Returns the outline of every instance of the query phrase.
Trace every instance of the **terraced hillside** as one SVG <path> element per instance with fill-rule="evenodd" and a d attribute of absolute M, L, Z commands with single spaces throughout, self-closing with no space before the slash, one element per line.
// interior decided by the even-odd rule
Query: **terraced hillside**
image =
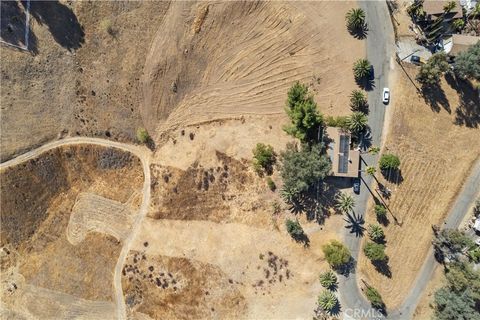
<path fill-rule="evenodd" d="M 108 230 L 113 226 L 108 221 L 108 215 L 120 214 L 118 204 L 122 204 L 132 212 L 138 211 L 143 176 L 140 161 L 126 152 L 100 147 L 82 145 L 53 149 L 33 159 L 15 166 L 2 169 L 1 174 L 2 186 L 1 193 L 1 255 L 2 301 L 6 309 L 13 313 L 28 315 L 40 318 L 61 318 L 70 313 L 87 317 L 104 316 L 112 317 L 114 312 L 113 272 L 122 246 L 121 238 L 117 239 Z M 82 202 L 82 191 L 104 200 L 102 216 L 107 219 L 98 219 L 84 210 L 82 220 L 88 229 L 72 242 L 67 230 L 77 229 L 72 217 L 78 214 L 78 201 Z M 116 222 L 128 224 L 122 228 L 129 228 L 128 219 Z"/>

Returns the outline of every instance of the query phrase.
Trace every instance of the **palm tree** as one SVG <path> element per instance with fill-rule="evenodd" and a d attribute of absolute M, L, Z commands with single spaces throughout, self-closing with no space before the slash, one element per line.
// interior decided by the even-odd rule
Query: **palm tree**
<path fill-rule="evenodd" d="M 326 272 L 321 274 L 319 277 L 320 282 L 323 287 L 329 289 L 335 288 L 337 285 L 337 277 L 333 271 L 330 270 Z"/>
<path fill-rule="evenodd" d="M 353 112 L 347 119 L 347 125 L 349 129 L 352 133 L 357 133 L 361 132 L 365 129 L 366 129 L 368 123 L 368 119 L 366 115 L 362 112 Z"/>
<path fill-rule="evenodd" d="M 374 176 L 374 175 L 376 172 L 376 168 L 372 166 L 368 166 L 366 169 L 367 174 L 371 175 L 369 176 Z"/>
<path fill-rule="evenodd" d="M 338 209 L 344 213 L 348 213 L 352 211 L 355 205 L 355 202 L 352 196 L 348 194 L 344 193 L 340 193 L 336 198 L 337 202 L 336 207 Z"/>
<path fill-rule="evenodd" d="M 382 241 L 384 238 L 385 237 L 384 232 L 380 225 L 376 224 L 370 224 L 368 227 L 368 234 L 371 240 L 378 242 Z"/>
<path fill-rule="evenodd" d="M 443 7 L 445 13 L 449 13 L 450 12 L 454 9 L 456 8 L 456 4 L 455 1 L 451 1 L 447 3 L 444 7 L 444 9 Z"/>
<path fill-rule="evenodd" d="M 365 13 L 363 9 L 357 8 L 351 8 L 346 14 L 345 19 L 346 17 L 347 28 L 351 30 L 354 29 L 359 29 L 365 26 Z"/>
<path fill-rule="evenodd" d="M 284 186 L 281 191 L 281 196 L 283 199 L 287 204 L 291 204 L 294 202 L 298 195 L 298 191 L 294 190 L 295 189 L 289 188 Z"/>
<path fill-rule="evenodd" d="M 332 312 L 337 305 L 338 303 L 338 299 L 334 294 L 334 293 L 329 290 L 323 290 L 319 296 L 318 297 L 318 304 L 324 311 L 328 312 Z"/>
<path fill-rule="evenodd" d="M 366 107 L 368 102 L 366 96 L 363 91 L 359 90 L 353 90 L 350 96 L 350 106 L 352 111 L 361 111 Z"/>
<path fill-rule="evenodd" d="M 355 79 L 358 80 L 366 78 L 370 75 L 371 70 L 371 66 L 370 62 L 366 59 L 359 59 L 354 63 L 353 70 Z"/>

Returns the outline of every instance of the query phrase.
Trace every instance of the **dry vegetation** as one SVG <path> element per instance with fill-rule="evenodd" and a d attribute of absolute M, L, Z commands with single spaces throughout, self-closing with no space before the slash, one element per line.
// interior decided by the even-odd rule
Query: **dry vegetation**
<path fill-rule="evenodd" d="M 63 309 L 88 311 L 88 300 L 84 306 L 74 304 L 76 299 L 97 300 L 100 309 L 104 307 L 111 311 L 111 306 L 107 302 L 113 301 L 112 282 L 112 273 L 121 248 L 121 243 L 106 233 L 90 232 L 74 245 L 67 240 L 67 231 L 72 210 L 78 195 L 82 192 L 93 193 L 120 203 L 127 203 L 133 195 L 141 190 L 143 176 L 139 160 L 128 154 L 117 150 L 88 146 L 59 148 L 49 151 L 39 157 L 13 167 L 2 169 L 1 174 L 2 185 L 1 194 L 1 235 L 2 257 L 1 261 L 2 283 L 2 300 L 12 311 L 30 313 L 39 316 L 52 312 L 59 312 Z M 50 293 L 46 296 L 57 297 L 60 302 L 46 305 L 41 309 L 37 303 L 30 303 L 30 299 L 34 300 L 46 290 Z M 137 211 L 138 205 L 130 202 L 131 209 Z M 28 302 L 25 306 L 20 301 Z"/>
<path fill-rule="evenodd" d="M 380 182 L 393 190 L 392 197 L 387 202 L 392 214 L 398 219 L 399 224 L 394 223 L 394 219 L 389 215 L 390 223 L 385 228 L 387 244 L 386 252 L 389 257 L 390 278 L 377 272 L 368 259 L 362 256 L 359 262 L 360 271 L 365 278 L 380 291 L 388 307 L 393 308 L 403 301 L 416 277 L 430 248 L 433 234 L 430 229 L 432 225 L 441 223 L 447 214 L 451 204 L 475 161 L 479 158 L 480 142 L 479 102 L 478 95 L 465 84 L 457 84 L 450 78 L 441 82 L 441 91 L 424 96 L 419 95 L 413 85 L 400 68 L 397 72 L 395 92 L 402 99 L 397 99 L 390 129 L 384 150 L 397 154 L 401 161 L 401 176 L 392 177 L 395 182 L 389 182 L 380 177 Z M 405 70 L 413 79 L 417 68 L 405 65 Z M 375 216 L 371 205 L 366 222 L 374 222 Z"/>

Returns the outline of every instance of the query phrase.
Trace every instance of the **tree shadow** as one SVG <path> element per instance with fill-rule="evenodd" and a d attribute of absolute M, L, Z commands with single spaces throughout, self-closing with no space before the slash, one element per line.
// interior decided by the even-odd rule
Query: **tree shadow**
<path fill-rule="evenodd" d="M 377 271 L 383 275 L 389 278 L 393 277 L 392 276 L 391 270 L 388 264 L 388 258 L 384 261 L 372 261 L 372 263 Z"/>
<path fill-rule="evenodd" d="M 440 112 L 441 108 L 445 109 L 450 115 L 451 111 L 450 105 L 445 93 L 439 84 L 427 86 L 422 86 L 421 93 L 424 100 L 430 107 L 434 112 Z"/>
<path fill-rule="evenodd" d="M 336 267 L 332 267 L 333 270 L 339 274 L 344 275 L 342 276 L 348 277 L 350 274 L 355 273 L 356 263 L 356 262 L 353 257 L 350 257 L 350 260 L 346 263 L 340 266 Z"/>
<path fill-rule="evenodd" d="M 357 28 L 353 28 L 347 27 L 349 33 L 355 38 L 361 40 L 365 39 L 367 37 L 369 29 L 368 30 L 368 25 L 369 24 L 365 23 L 363 25 Z"/>
<path fill-rule="evenodd" d="M 308 237 L 305 233 L 303 233 L 299 235 L 292 235 L 292 237 L 296 242 L 301 243 L 302 243 L 304 247 L 308 248 L 310 245 L 310 241 Z"/>
<path fill-rule="evenodd" d="M 30 27 L 30 25 L 26 25 L 27 16 L 26 15 L 26 11 L 20 7 L 18 1 L 0 1 L 0 8 L 1 15 L 0 20 L 0 37 L 3 41 L 16 47 L 25 48 L 34 54 L 38 53 L 37 43 L 37 39 Z M 25 37 L 28 33 L 28 38 Z M 28 42 L 28 48 L 26 47 Z"/>
<path fill-rule="evenodd" d="M 359 215 L 355 215 L 355 213 L 349 214 L 351 213 L 346 213 L 347 219 L 343 220 L 350 224 L 345 226 L 345 228 L 350 229 L 350 233 L 354 233 L 356 237 L 362 237 L 364 234 L 365 229 L 363 226 L 365 223 L 363 216 Z"/>
<path fill-rule="evenodd" d="M 56 42 L 70 51 L 80 48 L 84 41 L 84 31 L 73 11 L 68 7 L 58 1 L 52 1 L 31 1 L 30 6 L 30 13 L 41 25 L 46 25 Z M 22 5 L 26 8 L 26 1 L 22 1 Z"/>
<path fill-rule="evenodd" d="M 375 84 L 374 77 L 370 76 L 369 77 L 359 78 L 355 79 L 357 85 L 362 89 L 366 91 L 371 91 L 375 88 Z"/>
<path fill-rule="evenodd" d="M 453 76 L 448 73 L 445 78 L 447 82 L 452 88 L 458 92 L 460 99 L 460 105 L 456 108 L 455 113 L 455 125 L 463 125 L 470 128 L 478 128 L 480 125 L 480 98 L 477 90 L 474 89 L 471 82 L 467 80 L 463 80 Z"/>
<path fill-rule="evenodd" d="M 402 183 L 404 179 L 402 175 L 401 169 L 389 169 L 387 170 L 381 170 L 382 174 L 387 181 L 398 185 Z"/>
<path fill-rule="evenodd" d="M 372 146 L 372 138 L 371 129 L 372 128 L 368 127 L 361 133 L 359 141 L 359 146 L 361 150 L 366 151 Z"/>
<path fill-rule="evenodd" d="M 390 222 L 387 216 L 385 215 L 381 216 L 377 215 L 376 218 L 377 222 L 386 227 L 387 226 L 391 223 Z"/>

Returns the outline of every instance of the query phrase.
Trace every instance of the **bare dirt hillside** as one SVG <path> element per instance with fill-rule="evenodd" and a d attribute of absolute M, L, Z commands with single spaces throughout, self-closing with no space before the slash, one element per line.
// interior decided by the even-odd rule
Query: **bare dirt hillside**
<path fill-rule="evenodd" d="M 2 169 L 1 174 L 1 246 L 2 300 L 11 311 L 30 314 L 43 318 L 49 313 L 78 310 L 82 312 L 91 312 L 72 302 L 81 299 L 92 301 L 112 311 L 106 304 L 113 302 L 113 273 L 121 248 L 121 243 L 111 231 L 111 224 L 107 224 L 109 214 L 115 215 L 119 213 L 118 203 L 122 203 L 134 212 L 138 211 L 138 200 L 143 181 L 143 174 L 139 160 L 127 153 L 112 149 L 82 145 L 82 146 L 57 148 L 19 165 Z M 106 199 L 102 208 L 90 200 L 91 208 L 83 208 L 81 219 L 77 221 L 83 229 L 83 237 L 72 243 L 68 236 L 67 230 L 71 227 L 71 215 L 78 202 L 82 203 L 82 191 L 97 195 L 95 199 Z M 51 303 L 37 310 L 38 305 L 32 301 L 42 296 Z M 98 210 L 103 208 L 103 220 L 98 218 L 99 214 Z M 124 219 L 123 223 L 128 223 L 129 219 Z M 58 300 L 58 304 L 52 303 Z"/>
<path fill-rule="evenodd" d="M 142 126 L 139 109 L 142 98 L 140 82 L 146 55 L 150 46 L 151 39 L 169 6 L 169 2 L 157 1 L 133 2 L 117 1 L 69 2 L 48 1 L 44 2 L 32 2 L 31 13 L 30 54 L 1 45 L 0 50 L 2 58 L 1 69 L 1 122 L 2 128 L 0 157 L 2 161 L 60 135 L 84 135 L 132 141 L 137 127 Z M 23 6 L 18 2 L 17 9 L 23 13 Z M 17 2 L 10 1 L 11 6 Z"/>
<path fill-rule="evenodd" d="M 260 115 L 282 114 L 286 90 L 296 80 L 311 83 L 322 111 L 329 113 L 345 113 L 348 108 L 346 102 L 350 91 L 355 85 L 350 69 L 355 59 L 363 55 L 363 43 L 350 37 L 343 26 L 344 14 L 353 4 L 342 2 L 288 3 L 276 2 L 176 2 L 171 5 L 153 42 L 146 61 L 143 80 L 144 100 L 141 113 L 144 121 L 151 132 L 161 133 L 170 128 L 224 118 L 233 118 L 251 114 Z"/>

